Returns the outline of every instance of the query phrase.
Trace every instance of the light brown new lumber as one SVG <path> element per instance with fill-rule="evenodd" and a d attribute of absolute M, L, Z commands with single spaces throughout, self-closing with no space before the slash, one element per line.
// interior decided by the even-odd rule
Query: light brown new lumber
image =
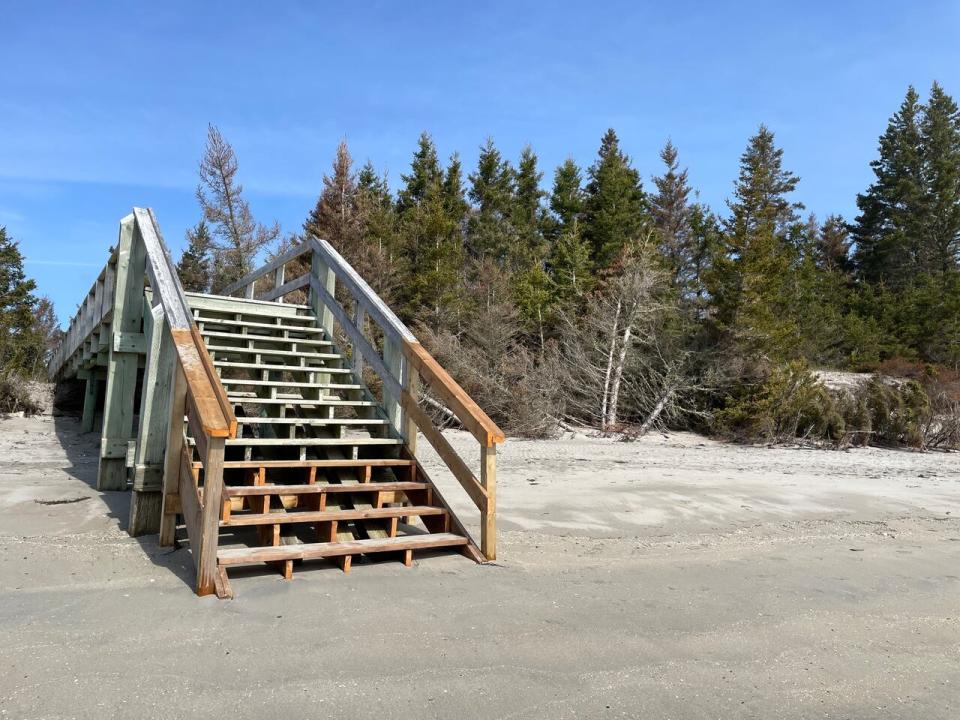
<path fill-rule="evenodd" d="M 297 485 L 266 484 L 262 485 L 226 487 L 224 491 L 228 497 L 240 497 L 262 495 L 277 495 L 339 493 L 375 492 L 392 491 L 423 490 L 429 487 L 426 483 L 399 481 L 395 482 L 376 482 L 351 484 L 318 482 L 313 484 Z"/>
<path fill-rule="evenodd" d="M 425 550 L 466 545 L 469 541 L 465 537 L 447 533 L 402 536 L 372 540 L 357 540 L 332 543 L 312 543 L 299 545 L 255 548 L 231 548 L 218 550 L 218 561 L 221 566 L 227 566 L 297 559 L 308 559 L 411 550 Z"/>

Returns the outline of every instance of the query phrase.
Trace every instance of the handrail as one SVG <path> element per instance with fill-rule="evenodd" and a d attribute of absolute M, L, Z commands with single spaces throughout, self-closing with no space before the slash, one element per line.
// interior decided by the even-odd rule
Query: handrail
<path fill-rule="evenodd" d="M 416 337 L 354 269 L 326 240 L 311 237 L 223 290 L 226 295 L 242 292 L 248 298 L 253 298 L 255 282 L 274 272 L 274 288 L 260 295 L 257 299 L 278 300 L 293 290 L 309 286 L 313 307 L 325 329 L 331 332 L 335 320 L 353 345 L 355 369 L 367 363 L 382 381 L 385 407 L 389 420 L 404 439 L 411 455 L 415 452 L 416 434 L 419 429 L 481 512 L 481 550 L 488 559 L 496 558 L 495 539 L 496 490 L 495 466 L 496 445 L 505 441 L 503 432 L 419 342 Z M 481 451 L 479 480 L 418 404 L 415 389 L 421 377 L 425 381 L 460 422 L 479 442 Z M 310 272 L 284 283 L 284 265 L 308 253 L 312 256 Z M 369 317 L 383 332 L 383 355 L 364 334 L 364 317 Z M 345 288 L 356 304 L 353 318 L 338 301 L 334 289 L 337 281 Z"/>

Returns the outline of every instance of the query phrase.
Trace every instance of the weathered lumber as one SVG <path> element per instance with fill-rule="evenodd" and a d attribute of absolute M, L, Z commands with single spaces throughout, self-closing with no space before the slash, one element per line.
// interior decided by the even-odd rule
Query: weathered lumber
<path fill-rule="evenodd" d="M 411 535 L 373 540 L 359 540 L 331 543 L 310 543 L 301 545 L 257 548 L 235 548 L 221 549 L 218 554 L 219 565 L 226 566 L 261 563 L 281 560 L 308 559 L 409 550 L 426 550 L 465 545 L 469 541 L 464 537 L 449 533 L 435 533 L 433 534 Z"/>

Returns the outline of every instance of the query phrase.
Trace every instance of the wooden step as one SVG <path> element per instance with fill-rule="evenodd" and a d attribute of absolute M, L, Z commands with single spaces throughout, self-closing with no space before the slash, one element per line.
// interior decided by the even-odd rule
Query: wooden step
<path fill-rule="evenodd" d="M 359 426 L 386 425 L 389 421 L 382 418 L 314 418 L 292 417 L 257 417 L 237 416 L 237 424 L 246 425 L 262 424 L 281 425 L 328 426 Z"/>
<path fill-rule="evenodd" d="M 205 340 L 210 337 L 245 340 L 250 341 L 280 344 L 292 344 L 312 346 L 331 346 L 332 342 L 328 340 L 278 337 L 269 335 L 255 334 L 246 334 L 216 331 L 203 330 L 199 331 Z"/>
<path fill-rule="evenodd" d="M 389 446 L 402 444 L 402 440 L 398 438 L 387 438 L 346 437 L 342 438 L 229 438 L 225 441 L 226 447 L 234 447 L 238 446 L 245 447 L 329 447 L 336 446 L 340 447 L 369 446 Z"/>
<path fill-rule="evenodd" d="M 329 369 L 324 366 L 292 365 L 260 363 L 252 363 L 221 360 L 214 360 L 213 364 L 217 367 L 243 369 L 251 369 L 275 371 L 290 372 L 319 372 Z M 324 359 L 342 359 L 342 356 L 335 354 L 323 354 L 317 356 Z"/>
<path fill-rule="evenodd" d="M 258 348 L 253 348 L 238 346 L 214 345 L 207 344 L 206 346 L 209 352 L 225 355 L 260 355 L 264 357 L 277 358 L 292 357 L 310 359 L 326 359 L 331 357 L 330 354 Z M 343 357 L 338 355 L 336 357 Z"/>
<path fill-rule="evenodd" d="M 286 332 L 286 331 L 307 334 L 320 334 L 324 333 L 323 328 L 319 328 L 314 325 L 304 326 L 252 322 L 240 320 L 205 318 L 195 318 L 198 324 L 203 323 L 205 330 L 207 326 L 225 326 L 243 328 L 267 329 L 275 331 Z M 291 318 L 281 318 L 288 321 Z M 262 337 L 261 334 L 256 337 Z"/>
<path fill-rule="evenodd" d="M 244 378 L 237 378 L 221 377 L 220 380 L 224 386 L 248 386 L 282 388 L 308 388 L 358 390 L 363 389 L 364 385 L 354 384 L 338 384 L 310 382 L 306 380 L 302 381 L 290 381 L 256 380 Z"/>
<path fill-rule="evenodd" d="M 380 458 L 366 459 L 320 459 L 298 460 L 228 460 L 223 462 L 224 468 L 268 469 L 279 468 L 349 468 L 382 467 L 410 467 L 414 465 L 414 461 L 407 459 Z M 202 463 L 193 463 L 194 468 L 202 468 Z"/>
<path fill-rule="evenodd" d="M 323 558 L 402 551 L 427 550 L 465 546 L 468 542 L 466 537 L 449 533 L 409 535 L 389 538 L 328 543 L 315 543 L 254 548 L 231 548 L 219 549 L 217 553 L 218 564 L 222 566 L 240 565 L 289 560 Z"/>
<path fill-rule="evenodd" d="M 228 320 L 234 323 L 254 324 L 259 323 L 274 326 L 279 322 L 294 324 L 306 324 L 316 326 L 316 321 L 314 315 L 283 315 L 271 314 L 267 311 L 251 311 L 245 308 L 240 308 L 236 310 L 221 309 L 215 310 L 203 308 L 194 308 L 193 313 L 194 320 L 199 323 L 212 323 L 224 320 Z M 260 318 L 267 318 L 270 322 L 261 322 Z M 237 321 L 237 315 L 242 316 Z"/>
<path fill-rule="evenodd" d="M 228 497 L 242 497 L 272 495 L 295 495 L 353 493 L 380 492 L 391 492 L 413 490 L 427 490 L 430 484 L 421 482 L 393 481 L 385 482 L 349 483 L 333 483 L 319 482 L 311 484 L 275 484 L 232 486 L 224 486 L 224 494 Z"/>
<path fill-rule="evenodd" d="M 431 506 L 403 506 L 397 507 L 312 511 L 287 512 L 279 510 L 275 512 L 265 513 L 232 514 L 228 520 L 220 521 L 220 527 L 230 527 L 285 524 L 328 522 L 332 521 L 343 522 L 350 521 L 387 519 L 411 516 L 435 516 L 446 515 L 447 511 L 443 508 Z"/>
<path fill-rule="evenodd" d="M 377 402 L 362 400 L 343 400 L 335 398 L 331 398 L 316 400 L 309 400 L 294 398 L 267 398 L 251 397 L 243 395 L 228 393 L 228 400 L 232 403 L 255 405 L 287 405 L 301 407 L 337 406 L 366 407 L 378 406 Z"/>

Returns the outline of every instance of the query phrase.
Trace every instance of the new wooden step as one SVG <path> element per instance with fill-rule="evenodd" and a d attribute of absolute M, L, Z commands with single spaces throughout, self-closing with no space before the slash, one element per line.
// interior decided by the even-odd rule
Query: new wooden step
<path fill-rule="evenodd" d="M 222 338 L 276 344 L 285 344 L 289 345 L 293 344 L 309 346 L 331 346 L 332 342 L 328 340 L 278 337 L 270 335 L 258 334 L 245 334 L 233 332 L 210 331 L 205 329 L 200 331 L 201 334 L 205 340 L 209 337 Z"/>
<path fill-rule="evenodd" d="M 324 522 L 335 521 L 342 522 L 346 521 L 387 519 L 411 516 L 438 516 L 447 514 L 446 509 L 432 506 L 404 506 L 398 507 L 333 510 L 288 512 L 280 511 L 266 513 L 232 514 L 228 520 L 219 521 L 220 527 L 229 527 Z"/>
<path fill-rule="evenodd" d="M 360 459 L 320 459 L 298 460 L 227 460 L 223 462 L 224 468 L 266 469 L 281 468 L 353 468 L 376 467 L 410 467 L 416 462 L 408 459 L 377 458 L 371 459 Z M 195 468 L 203 467 L 201 463 L 194 463 Z"/>
<path fill-rule="evenodd" d="M 390 482 L 348 483 L 333 483 L 319 482 L 311 484 L 275 484 L 232 486 L 224 486 L 224 494 L 228 497 L 242 497 L 272 495 L 303 495 L 332 493 L 330 494 L 346 493 L 350 494 L 372 492 L 391 492 L 413 490 L 425 490 L 429 488 L 429 483 L 400 481 Z"/>
<path fill-rule="evenodd" d="M 222 566 L 240 565 L 289 560 L 324 558 L 400 551 L 427 550 L 466 546 L 468 541 L 465 537 L 449 533 L 410 535 L 391 538 L 359 540 L 331 543 L 315 543 L 254 548 L 233 548 L 219 549 L 217 553 L 218 564 Z"/>

